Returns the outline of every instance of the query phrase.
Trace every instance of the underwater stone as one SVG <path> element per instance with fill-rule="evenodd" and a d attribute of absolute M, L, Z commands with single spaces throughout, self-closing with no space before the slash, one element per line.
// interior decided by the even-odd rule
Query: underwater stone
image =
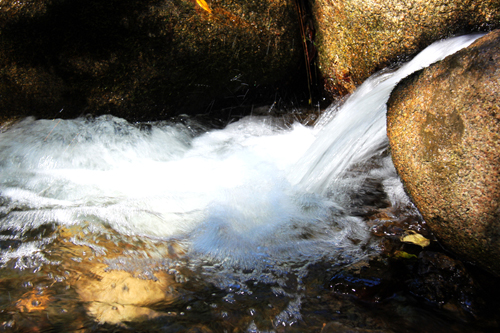
<path fill-rule="evenodd" d="M 393 161 L 406 189 L 430 228 L 445 247 L 471 262 L 500 276 L 500 88 L 500 56 L 498 52 L 500 45 L 500 29 L 479 39 L 469 47 L 401 81 L 394 90 L 388 102 L 387 126 Z"/>

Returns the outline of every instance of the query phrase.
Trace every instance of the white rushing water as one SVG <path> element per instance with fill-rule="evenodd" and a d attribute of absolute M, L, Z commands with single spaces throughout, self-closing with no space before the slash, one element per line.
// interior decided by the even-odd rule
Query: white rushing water
<path fill-rule="evenodd" d="M 333 190 L 332 185 L 339 181 L 349 169 L 359 163 L 365 162 L 388 146 L 388 142 L 386 134 L 386 105 L 391 92 L 398 82 L 410 74 L 444 58 L 469 45 L 482 35 L 476 34 L 442 40 L 431 45 L 421 52 L 411 61 L 404 65 L 395 72 L 382 71 L 374 75 L 365 82 L 354 92 L 330 121 L 322 128 L 315 141 L 293 169 L 291 176 L 292 181 L 308 191 L 325 195 Z"/>
<path fill-rule="evenodd" d="M 45 224 L 76 225 L 87 222 L 109 226 L 121 234 L 177 241 L 185 246 L 193 255 L 245 266 L 254 266 L 264 262 L 300 259 L 313 259 L 338 252 L 345 256 L 363 254 L 359 247 L 367 242 L 369 234 L 362 220 L 349 214 L 349 197 L 358 192 L 368 176 L 386 185 L 386 191 L 394 203 L 405 198 L 394 194 L 401 189 L 389 158 L 380 155 L 387 145 L 385 130 L 385 104 L 393 87 L 405 76 L 470 44 L 477 36 L 465 36 L 434 44 L 396 72 L 381 72 L 367 81 L 339 108 L 332 107 L 316 127 L 310 128 L 297 124 L 285 128 L 268 117 L 247 117 L 220 130 L 212 130 L 196 136 L 185 125 L 160 123 L 144 126 L 134 125 L 116 117 L 104 116 L 96 119 L 46 120 L 25 119 L 0 135 L 0 229 L 18 236 Z M 352 170 L 369 161 L 373 165 L 372 169 L 361 168 L 362 173 Z M 3 258 L 12 258 L 16 252 L 4 250 Z M 19 247 L 19 256 L 27 255 L 25 247 Z"/>

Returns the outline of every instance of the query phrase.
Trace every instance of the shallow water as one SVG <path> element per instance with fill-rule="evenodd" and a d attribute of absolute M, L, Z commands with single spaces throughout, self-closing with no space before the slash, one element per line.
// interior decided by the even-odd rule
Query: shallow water
<path fill-rule="evenodd" d="M 381 237 L 373 237 L 371 227 L 388 221 L 403 224 L 408 220 L 418 221 L 418 215 L 408 202 L 386 150 L 385 123 L 385 103 L 393 86 L 405 75 L 470 43 L 476 37 L 464 37 L 435 45 L 398 71 L 380 73 L 365 83 L 344 105 L 328 109 L 313 128 L 268 117 L 246 117 L 217 131 L 194 122 L 131 124 L 117 117 L 41 120 L 27 118 L 0 134 L 0 287 L 2 291 L 0 319 L 5 330 L 101 331 L 112 330 L 181 331 L 185 330 L 222 331 L 338 330 L 352 327 L 388 331 L 414 330 L 416 323 L 425 319 L 432 330 L 444 327 L 475 330 L 475 326 L 455 324 L 470 315 L 459 311 L 446 312 L 422 305 L 397 286 L 386 287 L 397 280 L 392 276 L 374 277 L 359 273 L 380 266 L 381 271 L 393 272 L 392 265 L 379 258 L 382 251 Z M 387 218 L 376 217 L 383 211 Z"/>

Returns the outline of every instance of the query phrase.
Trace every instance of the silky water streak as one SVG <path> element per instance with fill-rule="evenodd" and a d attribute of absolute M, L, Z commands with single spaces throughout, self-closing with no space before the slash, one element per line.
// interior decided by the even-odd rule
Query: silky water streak
<path fill-rule="evenodd" d="M 187 125 L 170 123 L 132 124 L 112 116 L 66 120 L 38 120 L 27 118 L 0 134 L 0 227 L 3 237 L 20 240 L 18 245 L 2 250 L 2 258 L 41 256 L 40 249 L 49 245 L 52 239 L 40 239 L 30 244 L 22 244 L 24 235 L 45 225 L 70 226 L 91 223 L 96 233 L 105 233 L 107 227 L 122 235 L 177 242 L 184 247 L 191 262 L 213 260 L 229 267 L 258 268 L 278 267 L 284 263 L 312 262 L 324 258 L 352 261 L 365 256 L 369 243 L 369 232 L 360 218 L 349 214 L 344 198 L 359 190 L 361 175 L 351 176 L 353 168 L 380 156 L 375 169 L 363 171 L 388 184 L 397 179 L 389 159 L 383 159 L 380 153 L 387 145 L 385 130 L 385 104 L 393 87 L 403 77 L 468 45 L 479 36 L 465 36 L 435 43 L 397 71 L 379 73 L 367 81 L 339 108 L 332 107 L 316 127 L 310 128 L 297 124 L 283 127 L 278 120 L 265 117 L 247 117 L 222 129 L 195 133 Z"/>
<path fill-rule="evenodd" d="M 320 121 L 322 125 L 315 141 L 290 172 L 290 181 L 308 192 L 335 196 L 338 184 L 353 167 L 367 162 L 388 147 L 386 132 L 386 104 L 393 89 L 399 81 L 412 73 L 444 58 L 469 45 L 483 34 L 473 34 L 442 40 L 434 43 L 421 52 L 412 60 L 395 71 L 383 70 L 366 80 L 348 99 L 341 107 L 331 106 Z"/>

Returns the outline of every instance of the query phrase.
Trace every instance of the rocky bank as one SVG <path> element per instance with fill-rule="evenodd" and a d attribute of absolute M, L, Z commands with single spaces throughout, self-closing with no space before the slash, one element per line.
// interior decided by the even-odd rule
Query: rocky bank
<path fill-rule="evenodd" d="M 227 109 L 224 113 L 250 111 L 252 107 L 293 99 L 286 93 L 306 76 L 296 75 L 303 64 L 297 10 L 294 1 L 202 0 L 145 1 L 51 0 L 16 1 L 7 0 L 0 2 L 0 112 L 3 117 L 32 115 L 44 118 L 70 118 L 85 114 L 111 114 L 131 120 L 157 120 L 184 113 L 202 113 Z"/>

